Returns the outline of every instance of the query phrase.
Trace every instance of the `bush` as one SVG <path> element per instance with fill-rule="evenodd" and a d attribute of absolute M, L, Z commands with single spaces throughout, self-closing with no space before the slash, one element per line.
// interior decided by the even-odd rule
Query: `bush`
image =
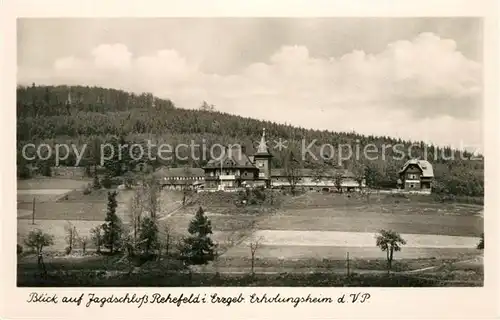
<path fill-rule="evenodd" d="M 23 179 L 23 180 L 32 178 L 32 172 L 29 167 L 23 164 L 17 166 L 17 176 L 19 179 Z"/>
<path fill-rule="evenodd" d="M 262 187 L 260 187 L 253 189 L 248 189 L 244 191 L 239 192 L 237 196 L 236 205 L 239 206 L 247 204 L 250 205 L 275 205 L 280 202 L 280 198 L 277 193 L 272 190 L 266 189 Z"/>
<path fill-rule="evenodd" d="M 47 177 L 51 177 L 52 175 L 52 168 L 49 162 L 46 161 L 42 163 L 41 170 L 42 175 Z"/>
<path fill-rule="evenodd" d="M 97 175 L 95 175 L 93 179 L 93 181 L 92 185 L 93 189 L 97 189 L 96 190 L 101 189 L 101 184 Z"/>
<path fill-rule="evenodd" d="M 17 244 L 17 249 L 16 247 L 17 251 L 18 256 L 19 255 L 23 253 L 23 247 L 21 245 Z"/>
<path fill-rule="evenodd" d="M 392 196 L 390 197 L 397 198 L 403 198 L 407 199 L 409 198 L 408 195 L 400 193 L 394 193 L 390 195 Z"/>
<path fill-rule="evenodd" d="M 102 179 L 101 183 L 102 187 L 104 187 L 106 189 L 110 189 L 112 186 L 112 180 L 107 176 L 106 176 Z"/>
<path fill-rule="evenodd" d="M 26 246 L 38 254 L 41 254 L 44 247 L 50 246 L 54 244 L 54 236 L 50 234 L 46 233 L 44 233 L 41 229 L 38 229 L 34 230 L 29 232 L 31 233 L 29 233 L 24 241 Z"/>
<path fill-rule="evenodd" d="M 450 194 L 433 194 L 434 201 L 443 202 L 441 203 L 450 202 L 463 203 L 468 204 L 472 204 L 483 205 L 484 203 L 484 197 L 480 196 L 476 197 L 470 196 L 458 196 Z"/>

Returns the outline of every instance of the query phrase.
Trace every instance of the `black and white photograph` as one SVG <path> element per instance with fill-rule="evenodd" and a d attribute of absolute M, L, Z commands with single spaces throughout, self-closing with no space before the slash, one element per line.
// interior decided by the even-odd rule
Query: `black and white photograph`
<path fill-rule="evenodd" d="M 17 150 L 17 287 L 482 287 L 484 283 L 484 158 L 483 18 L 471 17 L 198 18 L 17 18 L 16 142 Z"/>

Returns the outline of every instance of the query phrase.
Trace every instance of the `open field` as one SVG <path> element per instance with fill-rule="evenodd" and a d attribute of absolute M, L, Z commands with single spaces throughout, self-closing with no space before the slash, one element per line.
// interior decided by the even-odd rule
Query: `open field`
<path fill-rule="evenodd" d="M 68 223 L 70 223 L 76 228 L 78 235 L 82 237 L 86 236 L 90 237 L 90 230 L 96 226 L 101 225 L 105 221 L 97 220 L 42 220 L 36 221 L 34 226 L 31 224 L 31 220 L 25 219 L 18 219 L 17 230 L 17 242 L 22 245 L 23 241 L 30 231 L 37 229 L 40 229 L 50 234 L 54 235 L 54 245 L 45 249 L 48 251 L 63 251 L 67 244 L 65 240 L 66 234 L 65 228 Z M 212 237 L 213 241 L 223 244 L 231 233 L 222 231 L 215 231 Z M 177 230 L 173 230 L 174 236 L 181 234 Z M 94 246 L 90 244 L 86 247 L 91 250 Z"/>
<path fill-rule="evenodd" d="M 370 211 L 380 213 L 390 213 L 428 215 L 436 214 L 455 215 L 475 215 L 483 209 L 482 205 L 454 202 L 444 202 L 438 201 L 432 196 L 410 195 L 372 194 L 368 197 L 355 193 L 351 194 L 347 193 L 342 194 L 315 192 L 310 192 L 294 197 L 285 197 L 281 205 L 282 209 L 295 209 L 330 208 L 343 209 L 346 213 Z"/>
<path fill-rule="evenodd" d="M 23 245 L 24 240 L 30 231 L 37 229 L 40 229 L 54 236 L 54 245 L 45 249 L 47 251 L 58 251 L 63 252 L 67 245 L 65 238 L 66 234 L 65 228 L 69 221 L 75 227 L 79 237 L 87 236 L 90 240 L 90 230 L 96 226 L 100 225 L 104 222 L 92 220 L 87 221 L 81 220 L 44 220 L 36 221 L 35 225 L 31 225 L 31 220 L 18 219 L 17 230 L 17 238 L 18 244 Z M 92 248 L 93 246 L 89 244 L 87 248 Z"/>
<path fill-rule="evenodd" d="M 38 189 L 36 190 L 18 190 L 17 195 L 17 203 L 28 203 L 32 204 L 34 198 L 36 203 L 49 202 L 54 202 L 58 200 L 66 194 L 70 192 L 70 189 Z M 21 192 L 23 191 L 31 191 L 29 192 Z"/>
<path fill-rule="evenodd" d="M 373 245 L 366 247 L 334 246 L 310 245 L 262 245 L 258 250 L 256 256 L 261 259 L 268 260 L 274 260 L 279 259 L 283 260 L 296 259 L 323 259 L 340 260 L 345 259 L 347 252 L 352 259 L 385 259 L 385 253 Z M 454 247 L 448 248 L 444 247 L 440 248 L 432 247 L 428 248 L 424 247 L 404 247 L 402 251 L 395 253 L 395 259 L 402 259 L 441 258 L 451 258 L 455 257 L 459 254 L 477 252 L 474 246 L 467 248 L 458 248 Z M 226 252 L 225 257 L 250 257 L 250 250 L 248 245 L 243 244 L 232 248 Z"/>
<path fill-rule="evenodd" d="M 306 272 L 317 271 L 327 271 L 345 273 L 347 268 L 346 257 L 346 253 L 349 252 L 349 266 L 351 270 L 370 270 L 387 271 L 387 261 L 382 256 L 383 254 L 379 249 L 377 257 L 374 251 L 372 257 L 359 248 L 344 247 L 339 250 L 338 258 L 331 258 L 318 256 L 306 259 L 283 259 L 278 256 L 261 255 L 257 254 L 254 262 L 255 266 L 259 270 L 264 271 L 301 270 Z M 418 253 L 416 249 L 411 249 L 415 255 L 408 258 L 397 256 L 393 263 L 392 270 L 396 272 L 418 272 L 434 270 L 440 270 L 444 267 L 451 267 L 465 269 L 474 269 L 482 272 L 483 263 L 480 250 L 471 249 L 469 250 L 442 249 L 433 250 L 436 256 L 432 255 L 432 250 L 427 250 L 423 253 Z M 251 260 L 248 249 L 247 256 L 237 255 L 233 256 L 229 255 L 225 255 L 221 257 L 213 264 L 213 268 L 219 271 L 230 270 L 248 270 L 251 265 Z M 265 246 L 263 250 L 271 249 Z M 342 257 L 340 253 L 344 254 Z M 414 258 L 416 256 L 421 258 Z"/>
<path fill-rule="evenodd" d="M 37 202 L 52 202 L 56 201 L 64 195 L 76 190 L 75 192 L 81 192 L 89 182 L 88 180 L 60 179 L 56 178 L 36 178 L 38 179 L 22 180 L 17 180 L 17 203 L 32 203 L 33 199 Z"/>
<path fill-rule="evenodd" d="M 88 179 L 78 179 L 56 178 L 35 178 L 37 179 L 21 180 L 17 180 L 17 190 L 23 190 L 30 189 L 28 190 L 45 189 L 82 189 L 92 180 Z"/>
<path fill-rule="evenodd" d="M 57 194 L 57 196 L 46 194 L 44 196 L 45 201 L 36 201 L 35 219 L 39 220 L 97 220 L 104 221 L 106 213 L 107 201 L 107 190 L 97 190 L 88 195 L 83 195 L 83 191 L 77 190 L 69 193 L 68 200 L 60 199 L 62 194 Z M 181 205 L 180 195 L 164 192 L 162 192 L 160 203 L 160 216 L 170 213 Z M 129 190 L 119 190 L 117 197 L 118 206 L 117 211 L 123 219 L 126 219 L 126 212 L 128 208 L 133 191 Z M 31 219 L 32 211 L 32 196 L 28 202 L 19 202 L 17 206 L 18 210 L 18 218 L 23 219 Z M 18 196 L 26 194 L 25 190 L 18 190 Z"/>
<path fill-rule="evenodd" d="M 376 233 L 358 232 L 317 231 L 301 231 L 279 230 L 257 230 L 242 243 L 247 245 L 251 242 L 256 242 L 259 238 L 263 245 L 290 246 L 319 246 L 342 247 L 346 246 L 353 247 L 369 248 L 371 247 L 376 248 L 374 240 L 377 235 Z M 479 243 L 479 238 L 471 237 L 436 235 L 412 234 L 407 234 L 401 233 L 402 237 L 407 241 L 405 248 L 473 248 Z"/>
<path fill-rule="evenodd" d="M 237 207 L 231 195 L 224 195 L 221 201 L 205 196 L 203 201 L 211 204 L 203 207 L 212 224 L 214 242 L 218 243 L 222 255 L 216 263 L 218 270 L 234 273 L 247 272 L 250 264 L 249 243 L 258 239 L 261 244 L 256 254 L 256 269 L 265 272 L 336 270 L 343 272 L 343 265 L 347 252 L 352 260 L 352 267 L 370 270 L 384 270 L 385 253 L 375 246 L 375 234 L 381 229 L 392 229 L 400 233 L 407 242 L 402 251 L 395 254 L 395 268 L 403 270 L 414 268 L 439 267 L 444 259 L 473 260 L 483 253 L 475 248 L 483 231 L 482 206 L 456 203 L 439 203 L 429 198 L 402 198 L 389 195 L 374 195 L 368 200 L 357 195 L 309 193 L 298 197 L 283 196 L 280 205 L 270 208 L 259 206 Z M 66 179 L 41 179 L 29 184 L 23 181 L 22 189 L 18 190 L 18 197 L 31 197 L 30 201 L 18 204 L 18 243 L 22 244 L 29 231 L 38 228 L 55 236 L 55 244 L 45 250 L 62 252 L 67 245 L 65 227 L 69 222 L 76 227 L 79 236 L 90 236 L 90 229 L 103 223 L 107 204 L 107 190 L 94 190 L 86 196 L 80 188 L 87 184 Z M 182 192 L 161 191 L 160 231 L 168 224 L 175 238 L 187 234 L 187 228 L 199 205 L 196 194 L 191 205 L 181 208 Z M 120 190 L 117 197 L 118 205 L 117 212 L 124 223 L 128 223 L 127 211 L 133 190 Z M 31 224 L 32 196 L 45 197 L 43 201 L 37 201 L 35 226 Z M 89 243 L 87 248 L 92 251 L 93 245 Z M 61 185 L 59 180 L 63 180 L 68 185 Z M 71 190 L 64 188 L 73 183 Z M 63 200 L 60 195 L 68 195 Z"/>
<path fill-rule="evenodd" d="M 63 220 L 61 221 L 70 220 L 98 220 L 103 221 L 106 213 L 106 203 L 100 202 L 90 202 L 86 203 L 78 202 L 45 202 L 36 204 L 35 217 L 36 220 L 48 220 L 52 221 Z M 27 219 L 31 220 L 32 210 L 32 203 L 18 203 L 18 219 Z M 23 214 L 19 217 L 19 213 Z"/>
<path fill-rule="evenodd" d="M 46 250 L 63 251 L 67 245 L 65 241 L 65 227 L 68 222 L 75 226 L 79 236 L 89 236 L 89 230 L 94 227 L 103 223 L 106 215 L 108 190 L 92 190 L 91 194 L 84 195 L 82 189 L 54 189 L 61 186 L 82 187 L 87 185 L 87 181 L 64 179 L 39 179 L 35 180 L 23 180 L 18 184 L 26 189 L 18 189 L 18 201 L 17 210 L 18 224 L 17 229 L 18 243 L 22 244 L 23 240 L 30 231 L 39 228 L 55 236 L 55 244 Z M 166 215 L 180 206 L 182 197 L 181 193 L 171 192 L 162 192 L 160 202 L 161 209 L 160 215 Z M 124 223 L 128 223 L 129 218 L 127 214 L 129 203 L 134 191 L 128 190 L 119 190 L 117 198 L 118 205 L 117 213 Z M 33 195 L 36 199 L 35 212 L 35 225 L 32 225 Z M 18 202 L 20 197 L 24 197 L 27 201 Z M 67 199 L 61 199 L 61 195 L 68 195 Z M 87 247 L 92 248 L 92 244 Z"/>
<path fill-rule="evenodd" d="M 234 215 L 212 214 L 209 207 L 206 212 L 211 219 L 214 230 L 229 231 L 237 227 L 248 227 L 255 220 L 257 230 L 275 230 L 312 232 L 316 231 L 377 232 L 381 229 L 394 229 L 401 233 L 477 237 L 483 232 L 483 218 L 479 216 L 429 215 L 424 217 L 404 214 L 383 214 L 372 212 L 356 212 L 351 215 L 340 209 L 300 209 L 279 211 L 272 215 L 258 215 L 242 214 Z M 193 218 L 196 208 L 188 210 L 181 210 L 164 220 L 178 230 L 187 230 L 188 222 Z"/>
<path fill-rule="evenodd" d="M 342 208 L 336 208 L 320 209 L 313 208 L 309 209 L 297 209 L 281 211 L 274 215 L 260 221 L 258 224 L 259 229 L 294 230 L 315 230 L 338 231 L 365 232 L 376 232 L 382 229 L 391 229 L 396 230 L 401 233 L 412 233 L 467 236 L 479 236 L 483 229 L 483 218 L 479 216 L 472 216 L 468 215 L 462 216 L 440 214 L 428 215 L 414 215 L 394 213 L 379 213 L 372 211 L 356 211 L 348 212 Z"/>

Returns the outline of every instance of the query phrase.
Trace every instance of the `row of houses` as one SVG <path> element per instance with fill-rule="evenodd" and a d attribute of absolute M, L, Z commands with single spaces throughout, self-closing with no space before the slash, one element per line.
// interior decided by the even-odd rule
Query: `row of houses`
<path fill-rule="evenodd" d="M 271 162 L 272 156 L 267 147 L 265 137 L 265 130 L 264 130 L 256 153 L 250 156 L 246 154 L 245 149 L 236 148 L 226 151 L 221 158 L 211 160 L 202 168 L 189 167 L 177 168 L 162 167 L 154 172 L 155 177 L 159 180 L 164 189 L 175 190 L 191 189 L 200 190 L 222 190 L 226 191 L 237 190 L 241 188 L 253 188 L 258 187 L 288 189 L 293 184 L 299 189 L 322 191 L 358 191 L 366 187 L 365 179 L 359 179 L 349 170 L 341 168 L 330 168 L 321 171 L 303 168 L 295 170 L 293 178 L 284 168 L 271 168 Z M 413 159 L 407 161 L 399 170 L 399 177 L 397 188 L 391 191 L 402 191 L 430 193 L 434 174 L 432 165 L 427 160 Z M 79 167 L 53 167 L 51 174 L 57 177 L 85 177 L 85 168 Z M 149 168 L 141 164 L 135 169 L 140 172 L 148 172 Z M 104 170 L 101 166 L 98 170 Z"/>
<path fill-rule="evenodd" d="M 292 184 L 297 188 L 308 190 L 335 191 L 358 191 L 366 187 L 365 179 L 356 179 L 355 175 L 347 169 L 339 168 L 330 168 L 320 172 L 310 169 L 298 169 L 294 172 L 293 176 L 283 168 L 271 168 L 271 154 L 267 148 L 264 129 L 259 145 L 255 154 L 251 156 L 247 155 L 244 149 L 240 148 L 228 150 L 218 159 L 212 159 L 203 168 L 160 168 L 154 173 L 165 189 L 176 190 L 188 189 L 205 190 L 219 190 L 228 191 L 246 188 L 264 187 L 269 188 L 290 188 Z M 397 184 L 400 190 L 430 192 L 432 180 L 434 176 L 431 163 L 424 160 L 408 160 L 399 172 L 400 178 Z"/>
<path fill-rule="evenodd" d="M 212 175 L 206 176 L 206 171 L 202 168 L 161 168 L 154 173 L 159 179 L 164 189 L 173 190 L 193 189 L 198 190 L 219 190 L 230 191 L 234 189 L 245 188 L 266 187 L 283 189 L 284 188 L 290 188 L 290 177 L 286 173 L 284 169 L 271 169 L 270 173 L 269 185 L 260 179 L 251 179 L 248 177 L 235 175 L 235 177 L 220 176 Z M 354 176 L 350 171 L 343 169 L 336 169 L 324 170 L 320 176 L 311 169 L 298 169 L 294 181 L 296 187 L 308 190 L 327 191 L 334 191 L 338 190 L 339 184 L 336 179 L 340 180 L 340 189 L 343 191 L 357 191 L 366 186 L 364 180 L 361 185 L 356 181 Z"/>
<path fill-rule="evenodd" d="M 235 148 L 228 150 L 218 159 L 212 159 L 202 168 L 161 168 L 155 172 L 165 189 L 181 190 L 185 188 L 211 190 L 223 190 L 228 191 L 243 188 L 263 187 L 268 188 L 290 188 L 292 184 L 297 188 L 305 188 L 309 190 L 318 190 L 329 191 L 341 189 L 343 191 L 353 191 L 365 187 L 365 182 L 359 183 L 355 180 L 354 175 L 349 170 L 332 168 L 318 173 L 310 169 L 298 169 L 294 172 L 293 177 L 282 168 L 271 168 L 271 160 L 272 156 L 267 146 L 266 141 L 265 128 L 256 152 L 251 156 L 247 155 L 244 148 Z"/>

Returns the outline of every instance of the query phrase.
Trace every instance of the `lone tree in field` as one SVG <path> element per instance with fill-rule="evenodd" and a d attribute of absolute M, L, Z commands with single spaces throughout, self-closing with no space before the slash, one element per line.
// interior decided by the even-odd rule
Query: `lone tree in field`
<path fill-rule="evenodd" d="M 401 246 L 406 244 L 406 241 L 401 237 L 399 233 L 391 230 L 381 230 L 379 234 L 376 238 L 376 244 L 381 250 L 386 252 L 387 263 L 388 271 L 389 275 L 392 265 L 394 251 L 401 251 Z"/>
<path fill-rule="evenodd" d="M 190 236 L 184 239 L 180 252 L 182 260 L 189 265 L 202 265 L 206 264 L 210 261 L 213 261 L 215 257 L 215 245 L 210 237 L 212 233 L 211 221 L 205 216 L 204 211 L 200 206 L 193 220 L 190 223 L 188 230 Z"/>
<path fill-rule="evenodd" d="M 117 249 L 118 251 L 121 241 L 122 231 L 122 227 L 121 222 L 119 218 L 116 214 L 117 202 L 116 197 L 118 192 L 114 191 L 115 192 L 108 192 L 108 201 L 107 214 L 105 219 L 105 223 L 101 226 L 104 232 L 103 237 L 103 245 L 110 250 L 110 253 L 114 253 Z"/>
<path fill-rule="evenodd" d="M 251 257 L 251 274 L 254 275 L 255 273 L 254 269 L 255 263 L 255 258 L 257 250 L 260 248 L 261 244 L 262 238 L 260 238 L 253 241 L 249 244 L 249 245 Z"/>

